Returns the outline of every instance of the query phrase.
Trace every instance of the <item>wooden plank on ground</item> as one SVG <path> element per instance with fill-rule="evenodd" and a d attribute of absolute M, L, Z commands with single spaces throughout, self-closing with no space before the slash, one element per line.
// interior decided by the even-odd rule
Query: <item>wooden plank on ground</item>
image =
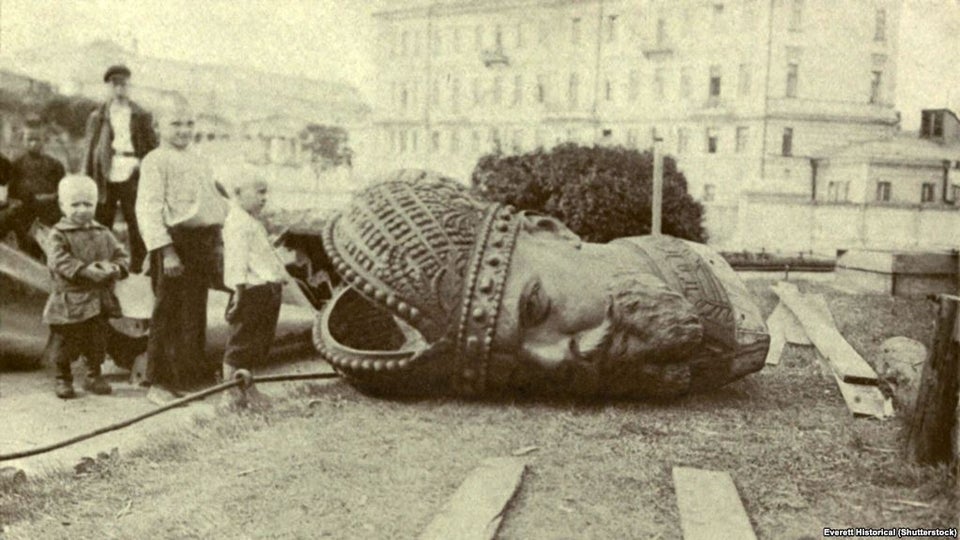
<path fill-rule="evenodd" d="M 795 285 L 781 281 L 774 289 L 784 304 L 797 316 L 807 334 L 818 350 L 828 361 L 836 374 L 845 382 L 871 385 L 875 385 L 879 382 L 876 372 L 844 338 L 830 320 L 826 320 L 816 307 L 799 292 Z"/>
<path fill-rule="evenodd" d="M 774 366 L 779 365 L 782 353 L 786 343 L 785 331 L 783 327 L 772 325 L 768 321 L 768 330 L 770 334 L 770 343 L 764 364 Z"/>
<path fill-rule="evenodd" d="M 748 517 L 739 497 L 737 490 L 729 473 L 684 467 L 673 467 L 673 477 L 684 540 L 742 539 L 747 540 L 756 538 Z"/>
<path fill-rule="evenodd" d="M 767 320 L 768 327 L 777 326 L 784 329 L 785 342 L 800 345 L 812 345 L 812 343 L 806 334 L 800 322 L 792 312 L 782 303 L 779 302 Z"/>
<path fill-rule="evenodd" d="M 526 467 L 525 459 L 504 457 L 487 459 L 470 473 L 440 512 L 420 535 L 420 540 L 490 540 L 495 536 L 502 520 L 505 508 L 519 487 Z"/>
<path fill-rule="evenodd" d="M 869 417 L 881 419 L 892 417 L 894 413 L 892 402 L 890 398 L 885 397 L 877 386 L 848 383 L 835 374 L 837 385 L 848 408 L 854 416 Z"/>

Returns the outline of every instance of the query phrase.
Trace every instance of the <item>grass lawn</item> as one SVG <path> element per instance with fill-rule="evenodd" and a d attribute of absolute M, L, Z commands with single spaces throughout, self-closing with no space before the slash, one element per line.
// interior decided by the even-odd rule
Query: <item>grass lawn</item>
<path fill-rule="evenodd" d="M 414 538 L 426 525 L 471 469 L 485 457 L 502 456 L 532 445 L 527 475 L 503 522 L 499 538 L 544 539 L 680 538 L 681 533 L 670 471 L 676 465 L 730 471 L 759 538 L 819 538 L 823 527 L 956 527 L 957 515 L 947 468 L 914 467 L 899 457 L 902 420 L 852 419 L 833 381 L 824 376 L 813 352 L 789 345 L 781 364 L 714 392 L 670 402 L 617 403 L 529 402 L 466 403 L 447 400 L 396 402 L 371 399 L 340 383 L 301 386 L 265 416 L 230 415 L 192 425 L 158 440 L 156 446 L 109 461 L 84 476 L 55 474 L 0 495 L 0 522 L 7 527 L 6 539 L 73 538 Z M 933 303 L 878 296 L 849 296 L 831 292 L 827 299 L 841 332 L 869 360 L 884 339 L 900 334 L 929 344 L 934 322 Z M 777 302 L 766 280 L 749 283 L 768 314 Z M 801 289 L 830 291 L 803 283 Z"/>

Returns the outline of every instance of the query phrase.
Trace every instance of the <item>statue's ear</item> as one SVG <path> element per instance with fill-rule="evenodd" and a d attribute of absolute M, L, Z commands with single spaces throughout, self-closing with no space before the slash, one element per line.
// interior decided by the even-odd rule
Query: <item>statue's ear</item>
<path fill-rule="evenodd" d="M 526 212 L 524 216 L 523 230 L 528 233 L 536 235 L 546 235 L 578 244 L 582 243 L 580 237 L 573 232 L 563 223 L 554 217 L 536 213 Z"/>

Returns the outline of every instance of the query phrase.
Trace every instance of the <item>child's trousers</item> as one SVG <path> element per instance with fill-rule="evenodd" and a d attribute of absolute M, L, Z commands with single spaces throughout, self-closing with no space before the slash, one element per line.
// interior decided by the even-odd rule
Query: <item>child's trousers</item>
<path fill-rule="evenodd" d="M 277 325 L 282 296 L 282 285 L 276 282 L 251 287 L 245 290 L 240 299 L 235 317 L 230 323 L 230 332 L 226 346 L 223 363 L 236 368 L 250 368 L 264 361 L 272 344 Z"/>
<path fill-rule="evenodd" d="M 48 362 L 55 366 L 57 379 L 72 383 L 71 364 L 82 355 L 84 357 L 88 377 L 96 377 L 101 375 L 101 365 L 104 360 L 108 330 L 106 320 L 102 315 L 78 323 L 50 325 L 50 334 L 44 354 Z"/>

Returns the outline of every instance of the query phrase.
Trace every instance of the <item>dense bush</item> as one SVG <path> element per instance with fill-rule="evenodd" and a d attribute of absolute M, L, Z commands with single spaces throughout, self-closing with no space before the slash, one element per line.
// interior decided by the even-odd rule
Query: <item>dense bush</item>
<path fill-rule="evenodd" d="M 619 147 L 584 147 L 568 142 L 549 151 L 540 150 L 517 156 L 488 155 L 481 158 L 472 175 L 472 185 L 484 197 L 557 217 L 588 242 L 605 242 L 615 238 L 650 234 L 653 154 Z M 663 214 L 662 230 L 664 234 L 705 243 L 707 237 L 703 224 L 703 207 L 688 194 L 686 179 L 672 158 L 667 156 L 664 163 Z"/>

